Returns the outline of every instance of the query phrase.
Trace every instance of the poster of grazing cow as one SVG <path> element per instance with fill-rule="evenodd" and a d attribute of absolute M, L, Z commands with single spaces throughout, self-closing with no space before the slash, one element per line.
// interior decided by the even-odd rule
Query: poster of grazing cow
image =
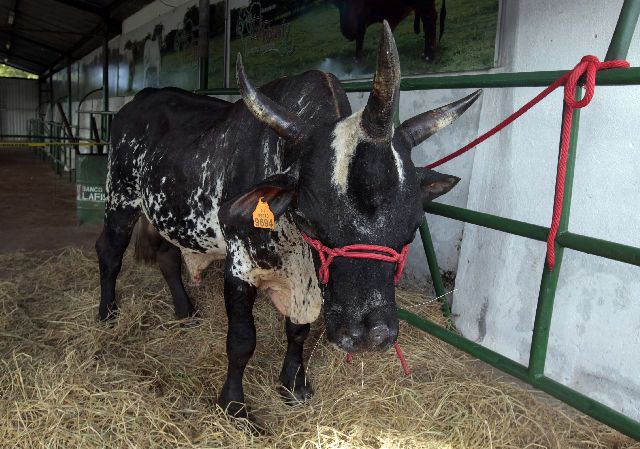
<path fill-rule="evenodd" d="M 229 43 L 231 56 L 240 52 L 245 56 L 250 76 L 259 84 L 290 74 L 316 69 L 333 73 L 341 80 L 371 78 L 375 68 L 376 36 L 380 34 L 382 21 L 387 19 L 396 40 L 404 75 L 418 75 L 431 73 L 486 69 L 493 67 L 500 0 L 400 0 L 392 2 L 383 0 L 230 0 Z M 110 43 L 110 86 L 112 95 L 131 95 L 146 87 L 174 86 L 193 91 L 198 88 L 198 63 L 197 50 L 199 23 L 198 0 L 191 0 L 179 4 L 140 26 L 129 28 L 125 24 L 123 34 Z M 210 0 L 208 87 L 222 87 L 225 73 L 224 51 L 225 45 L 225 9 L 223 0 Z M 101 86 L 101 48 L 82 60 L 80 77 L 86 85 L 75 89 L 81 95 Z M 66 89 L 66 82 L 55 79 L 61 91 Z"/>
<path fill-rule="evenodd" d="M 388 21 L 396 39 L 404 75 L 417 75 L 430 73 L 486 69 L 493 67 L 499 7 L 499 0 L 477 0 L 472 2 L 461 0 L 231 0 L 231 55 L 241 51 L 246 57 L 251 76 L 259 83 L 291 73 L 314 69 L 329 71 L 344 79 L 370 78 L 375 68 L 376 36 L 380 34 L 382 20 Z"/>
<path fill-rule="evenodd" d="M 192 0 L 178 5 L 141 26 L 130 30 L 125 30 L 120 39 L 119 53 L 116 58 L 118 62 L 118 93 L 122 95 L 132 94 L 146 87 L 158 87 L 175 86 L 191 90 L 196 89 L 198 81 L 197 56 L 198 29 L 199 23 L 198 0 Z M 220 0 L 210 0 L 209 47 L 209 83 L 213 86 L 221 86 L 224 75 L 223 55 L 224 51 L 224 2 Z"/>

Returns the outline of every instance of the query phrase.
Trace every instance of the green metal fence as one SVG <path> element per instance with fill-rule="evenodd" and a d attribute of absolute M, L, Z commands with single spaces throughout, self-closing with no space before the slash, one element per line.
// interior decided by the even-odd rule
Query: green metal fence
<path fill-rule="evenodd" d="M 545 376 L 544 372 L 554 299 L 562 262 L 564 247 L 634 265 L 640 265 L 640 248 L 571 233 L 568 228 L 577 145 L 578 126 L 580 118 L 579 109 L 575 109 L 573 118 L 561 222 L 555 243 L 556 264 L 553 271 L 544 268 L 542 273 L 528 367 L 523 365 L 461 336 L 453 331 L 403 309 L 398 309 L 398 316 L 403 320 L 503 371 L 520 379 L 546 392 L 586 414 L 637 440 L 640 440 L 640 424 L 603 404 Z M 503 88 L 548 86 L 566 71 L 537 71 L 518 73 L 428 77 L 401 80 L 401 91 L 435 89 L 480 88 Z M 549 231 L 546 227 L 462 208 L 436 203 L 429 203 L 424 205 L 426 212 L 528 238 L 545 242 Z M 625 0 L 606 56 L 606 60 L 622 59 L 626 57 L 631 40 L 640 12 L 640 0 Z M 443 312 L 448 315 L 449 309 L 429 228 L 426 222 L 419 228 L 436 292 L 442 299 Z M 612 70 L 598 74 L 596 80 L 597 85 L 609 85 L 624 86 L 640 84 L 640 68 L 631 68 L 624 70 Z M 369 92 L 372 86 L 370 81 L 343 83 L 347 92 Z M 199 93 L 211 95 L 238 95 L 237 89 L 210 89 Z M 581 96 L 583 91 L 579 87 L 575 95 Z"/>

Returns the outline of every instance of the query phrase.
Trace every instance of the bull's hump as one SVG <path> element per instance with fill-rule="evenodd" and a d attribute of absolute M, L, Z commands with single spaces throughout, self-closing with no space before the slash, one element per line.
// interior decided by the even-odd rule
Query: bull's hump
<path fill-rule="evenodd" d="M 351 108 L 345 92 L 338 80 L 331 74 L 317 70 L 311 70 L 300 74 L 279 79 L 267 84 L 260 89 L 267 96 L 296 114 L 310 124 L 332 123 L 351 114 Z"/>

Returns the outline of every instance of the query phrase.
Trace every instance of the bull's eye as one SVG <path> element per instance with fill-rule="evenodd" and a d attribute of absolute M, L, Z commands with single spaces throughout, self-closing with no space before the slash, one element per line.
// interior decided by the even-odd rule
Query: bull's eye
<path fill-rule="evenodd" d="M 294 221 L 298 228 L 309 236 L 313 238 L 317 238 L 315 229 L 313 225 L 309 221 L 299 210 L 295 210 L 293 215 Z"/>

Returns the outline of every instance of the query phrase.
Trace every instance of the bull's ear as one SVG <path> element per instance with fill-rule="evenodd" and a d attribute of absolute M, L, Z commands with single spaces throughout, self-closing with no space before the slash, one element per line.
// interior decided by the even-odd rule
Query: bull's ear
<path fill-rule="evenodd" d="M 218 214 L 219 219 L 222 224 L 236 226 L 252 226 L 253 222 L 253 213 L 257 206 L 260 199 L 268 204 L 270 209 L 273 213 L 276 221 L 287 209 L 296 195 L 297 181 L 295 177 L 288 174 L 277 174 L 268 178 L 256 185 L 248 191 L 237 196 L 223 203 Z"/>
<path fill-rule="evenodd" d="M 441 173 L 425 168 L 416 168 L 419 183 L 422 202 L 424 204 L 450 191 L 460 180 L 458 177 Z"/>

